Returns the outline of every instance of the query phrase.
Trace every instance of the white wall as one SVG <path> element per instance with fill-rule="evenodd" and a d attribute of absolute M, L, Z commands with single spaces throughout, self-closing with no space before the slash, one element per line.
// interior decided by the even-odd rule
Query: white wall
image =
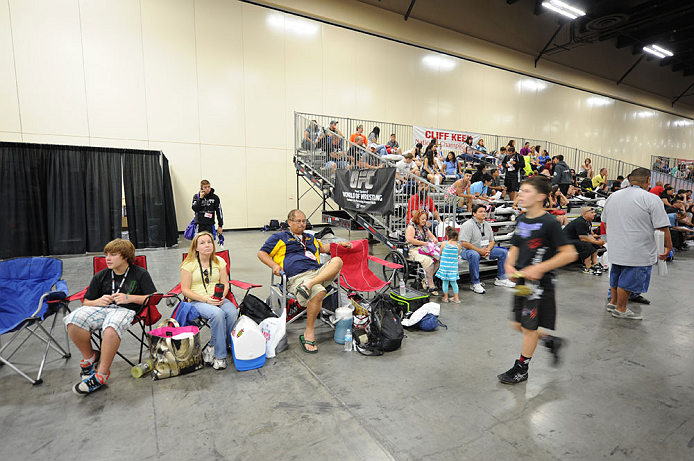
<path fill-rule="evenodd" d="M 282 218 L 295 203 L 296 180 L 292 163 L 293 111 L 299 111 L 543 139 L 645 165 L 656 148 L 663 155 L 689 157 L 694 138 L 694 126 L 680 118 L 494 68 L 451 58 L 451 69 L 428 67 L 423 60 L 432 52 L 243 3 L 223 0 L 10 0 L 0 5 L 0 140 L 159 149 L 170 159 L 179 226 L 181 231 L 191 218 L 190 199 L 202 177 L 210 180 L 223 201 L 228 228 L 260 227 L 273 218 Z M 313 209 L 317 201 L 307 196 L 301 207 Z"/>

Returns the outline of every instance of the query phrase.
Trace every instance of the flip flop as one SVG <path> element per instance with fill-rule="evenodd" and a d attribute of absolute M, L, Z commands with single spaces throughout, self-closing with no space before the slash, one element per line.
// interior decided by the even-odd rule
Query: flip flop
<path fill-rule="evenodd" d="M 307 287 L 302 283 L 296 288 L 296 292 L 302 296 L 307 300 L 310 298 L 310 293 L 311 292 L 307 291 Z"/>
<path fill-rule="evenodd" d="M 429 294 L 433 296 L 439 296 L 439 292 L 435 289 L 434 288 L 430 288 L 428 291 Z"/>
<path fill-rule="evenodd" d="M 310 341 L 305 339 L 303 334 L 299 336 L 299 337 L 302 348 L 306 353 L 317 353 L 319 349 L 313 350 L 309 350 L 306 348 L 306 344 L 313 346 L 316 346 L 315 341 Z"/>

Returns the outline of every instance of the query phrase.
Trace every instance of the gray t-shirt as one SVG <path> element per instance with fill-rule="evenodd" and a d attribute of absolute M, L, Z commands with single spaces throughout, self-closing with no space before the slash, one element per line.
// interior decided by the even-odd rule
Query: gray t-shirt
<path fill-rule="evenodd" d="M 488 222 L 484 221 L 481 225 L 476 219 L 472 218 L 462 224 L 460 232 L 460 240 L 470 243 L 478 248 L 482 247 L 481 239 L 492 241 L 494 240 L 492 228 Z"/>
<path fill-rule="evenodd" d="M 391 141 L 389 140 L 386 144 L 387 147 L 395 148 L 399 148 L 399 143 L 396 141 Z"/>
<path fill-rule="evenodd" d="M 654 232 L 655 229 L 669 226 L 669 220 L 659 197 L 636 186 L 631 186 L 614 193 L 607 198 L 601 220 L 606 223 L 606 237 L 609 262 L 623 266 L 640 267 L 654 265 L 657 261 L 657 255 Z"/>

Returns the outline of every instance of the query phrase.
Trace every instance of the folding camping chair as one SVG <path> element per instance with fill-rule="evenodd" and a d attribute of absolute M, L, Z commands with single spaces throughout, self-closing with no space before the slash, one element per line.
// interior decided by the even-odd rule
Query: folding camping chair
<path fill-rule="evenodd" d="M 251 289 L 262 287 L 262 285 L 249 283 L 237 280 L 231 280 L 230 269 L 230 255 L 229 250 L 224 250 L 216 253 L 216 255 L 222 258 L 227 263 L 227 274 L 230 280 L 230 289 L 226 297 L 231 303 L 238 308 L 239 306 L 234 294 L 231 290 L 231 286 L 234 286 L 243 290 L 246 290 L 244 297 L 249 293 Z M 173 289 L 169 291 L 168 295 L 182 295 L 182 290 L 180 282 Z M 209 326 L 205 319 L 199 318 L 198 320 L 200 324 L 199 326 Z M 176 307 L 171 316 L 175 318 L 178 307 Z M 186 259 L 188 253 L 183 253 L 182 260 Z"/>
<path fill-rule="evenodd" d="M 156 306 L 164 298 L 175 297 L 170 294 L 154 293 L 147 297 L 143 303 L 141 308 L 136 314 L 131 325 L 139 324 L 140 328 L 140 332 L 139 336 L 129 329 L 126 331 L 140 343 L 140 350 L 137 364 L 141 363 L 144 349 L 149 347 L 145 341 L 147 327 L 152 331 L 152 325 L 156 324 L 162 317 Z M 95 256 L 93 259 L 93 275 L 107 268 L 105 256 Z M 66 301 L 70 302 L 76 300 L 83 301 L 87 291 L 88 287 L 66 298 Z M 97 349 L 101 350 L 101 331 L 92 331 L 92 341 Z M 147 270 L 147 261 L 145 255 L 140 255 L 135 258 L 134 264 Z M 118 350 L 116 354 L 131 366 L 136 366 L 133 362 L 126 357 Z"/>
<path fill-rule="evenodd" d="M 359 292 L 374 293 L 390 284 L 397 270 L 403 269 L 403 265 L 394 262 L 390 262 L 369 254 L 368 240 L 363 239 L 361 240 L 352 241 L 352 248 L 349 249 L 339 245 L 331 244 L 330 248 L 332 257 L 338 256 L 343 260 L 343 265 L 339 275 L 339 286 L 343 286 L 350 290 Z M 391 276 L 391 280 L 384 281 L 375 275 L 368 266 L 369 261 L 375 262 L 383 266 L 393 270 Z"/>
<path fill-rule="evenodd" d="M 66 348 L 62 347 L 52 335 L 57 321 L 57 313 L 63 310 L 63 316 L 70 312 L 65 301 L 67 294 L 67 284 L 62 279 L 62 260 L 51 258 L 34 257 L 36 258 L 17 258 L 0 262 L 0 335 L 15 332 L 6 344 L 0 347 L 0 365 L 6 365 L 35 385 L 43 382 L 41 377 L 50 347 L 59 353 L 64 358 L 70 358 L 69 339 L 65 327 Z M 36 379 L 32 379 L 10 361 L 12 357 L 32 335 L 45 343 L 45 347 Z M 29 332 L 22 342 L 7 356 L 1 355 L 23 331 Z M 50 316 L 54 317 L 48 332 L 42 324 Z"/>

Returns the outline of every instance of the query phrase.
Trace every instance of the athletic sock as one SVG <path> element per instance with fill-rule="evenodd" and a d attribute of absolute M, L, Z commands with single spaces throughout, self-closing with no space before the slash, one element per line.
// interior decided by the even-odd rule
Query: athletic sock
<path fill-rule="evenodd" d="M 80 361 L 80 365 L 83 367 L 87 367 L 91 365 L 95 362 L 96 358 L 96 353 L 94 353 L 92 357 L 89 359 L 83 359 Z"/>
<path fill-rule="evenodd" d="M 98 381 L 102 384 L 103 384 L 108 380 L 110 376 L 110 372 L 105 376 L 98 372 L 95 374 Z"/>
<path fill-rule="evenodd" d="M 529 365 L 529 361 L 530 363 L 532 357 L 526 357 L 521 354 L 520 357 L 519 361 L 520 361 L 522 365 L 527 367 Z"/>

